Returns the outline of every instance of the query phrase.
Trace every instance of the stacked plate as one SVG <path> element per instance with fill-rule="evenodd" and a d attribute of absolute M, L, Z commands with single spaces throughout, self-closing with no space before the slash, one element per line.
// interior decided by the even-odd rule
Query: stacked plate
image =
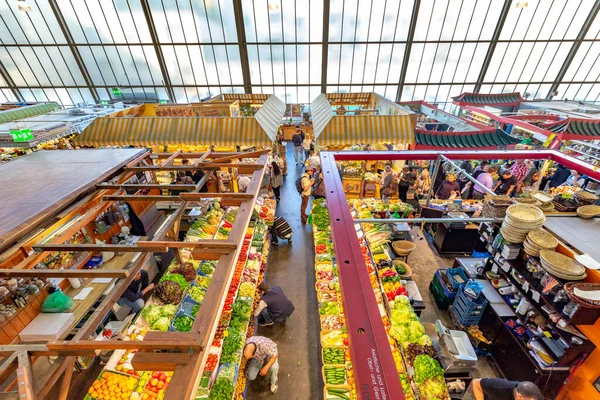
<path fill-rule="evenodd" d="M 514 204 L 507 209 L 505 218 L 500 230 L 505 240 L 512 243 L 523 243 L 530 231 L 540 229 L 546 218 L 540 208 L 532 205 L 524 204 Z"/>
<path fill-rule="evenodd" d="M 487 195 L 485 199 L 484 204 L 482 208 L 482 216 L 490 218 L 504 218 L 506 213 L 507 208 L 514 203 L 513 199 L 508 196 L 491 196 Z"/>
<path fill-rule="evenodd" d="M 558 240 L 551 234 L 541 229 L 537 229 L 529 232 L 526 239 L 523 244 L 526 253 L 531 256 L 540 257 L 540 250 L 554 250 L 558 244 Z"/>
<path fill-rule="evenodd" d="M 542 267 L 549 273 L 558 278 L 566 280 L 583 280 L 587 275 L 585 267 L 573 259 L 560 253 L 550 250 L 540 250 L 540 258 Z"/>

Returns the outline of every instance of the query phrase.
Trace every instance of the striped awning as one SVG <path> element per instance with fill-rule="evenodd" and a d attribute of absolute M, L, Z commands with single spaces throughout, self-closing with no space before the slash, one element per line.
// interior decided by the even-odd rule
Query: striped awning
<path fill-rule="evenodd" d="M 50 103 L 45 103 L 22 107 L 1 111 L 0 112 L 0 123 L 4 123 L 14 121 L 20 119 L 41 115 L 61 109 L 60 104 L 53 102 L 48 102 Z"/>
<path fill-rule="evenodd" d="M 233 117 L 136 117 L 110 118 L 102 117 L 95 120 L 75 140 L 76 144 L 84 146 L 125 146 L 196 145 L 231 146 L 235 145 L 250 146 L 268 146 L 272 145 L 272 140 L 255 118 Z"/>
<path fill-rule="evenodd" d="M 319 145 L 341 145 L 386 143 L 403 144 L 413 143 L 414 139 L 414 133 L 416 122 L 416 114 L 410 115 L 376 115 L 342 116 L 333 116 L 316 140 Z"/>

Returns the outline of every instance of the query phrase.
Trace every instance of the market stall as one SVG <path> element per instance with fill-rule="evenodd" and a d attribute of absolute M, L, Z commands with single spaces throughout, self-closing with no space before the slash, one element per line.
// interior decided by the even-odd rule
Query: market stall
<path fill-rule="evenodd" d="M 544 243 L 548 234 L 537 234 L 527 239 L 527 233 L 539 229 L 546 219 L 542 210 L 532 204 L 513 204 L 512 199 L 501 216 L 492 209 L 486 211 L 484 203 L 481 217 L 464 220 L 467 224 L 474 223 L 480 227 L 474 231 L 490 254 L 464 270 L 450 287 L 445 289 L 447 277 L 455 276 L 444 270 L 444 279 L 432 283 L 431 290 L 446 299 L 445 307 L 451 306 L 456 328 L 463 329 L 471 344 L 491 352 L 494 360 L 507 378 L 520 380 L 527 379 L 537 383 L 546 395 L 553 397 L 559 393 L 564 379 L 575 365 L 583 365 L 570 377 L 579 383 L 591 374 L 590 368 L 597 357 L 597 317 L 594 305 L 583 300 L 573 300 L 574 292 L 568 281 L 585 279 L 586 283 L 598 282 L 598 273 L 572 260 L 576 258 L 593 269 L 594 262 L 578 257 L 587 250 L 572 243 L 578 239 L 574 236 L 567 245 L 555 238 L 556 244 Z M 394 320 L 389 330 L 381 319 L 381 298 L 387 298 L 385 281 L 381 280 L 386 296 L 380 296 L 371 275 L 380 268 L 374 260 L 384 256 L 379 241 L 388 237 L 390 224 L 427 222 L 428 218 L 404 219 L 390 216 L 362 215 L 356 220 L 352 219 L 353 206 L 362 207 L 363 200 L 354 200 L 349 208 L 335 161 L 360 161 L 384 159 L 432 160 L 438 157 L 438 153 L 421 151 L 407 152 L 323 152 L 321 156 L 327 191 L 326 205 L 317 205 L 331 222 L 331 239 L 334 246 L 316 250 L 335 255 L 345 323 L 356 385 L 368 388 L 372 371 L 360 361 L 368 357 L 362 346 L 365 339 L 373 343 L 366 351 L 377 349 L 382 371 L 386 378 L 375 390 L 380 391 L 399 383 L 390 376 L 403 373 L 394 362 L 394 349 L 387 350 L 385 333 L 393 335 Z M 548 158 L 596 178 L 598 174 L 591 165 L 555 151 L 455 152 L 444 152 L 446 160 L 502 158 Z M 409 369 L 408 381 L 414 394 L 423 393 L 422 380 L 412 376 Z M 471 293 L 463 292 L 459 285 L 467 283 L 471 277 L 482 286 L 474 285 Z M 401 338 L 399 349 L 410 368 L 411 362 Z M 533 211 L 531 218 L 511 210 L 520 207 Z M 431 354 L 444 368 L 448 367 L 443 354 Z M 384 276 L 392 282 L 397 271 L 383 270 Z M 567 387 L 562 392 L 563 399 L 574 393 Z M 560 219 L 575 217 L 557 217 L 554 226 L 562 226 Z M 354 300 L 359 292 L 363 305 Z M 471 264 L 462 260 L 456 267 Z M 587 381 L 589 390 L 593 390 L 592 381 Z M 356 334 L 357 325 L 362 328 L 361 334 Z M 327 237 L 319 235 L 314 243 Z M 390 295 L 398 301 L 397 292 Z M 587 221 L 587 229 L 595 229 Z M 388 283 L 387 290 L 396 288 Z M 450 217 L 449 222 L 461 221 Z M 595 253 L 588 256 L 593 260 Z"/>
<path fill-rule="evenodd" d="M 86 155 L 88 164 L 92 154 L 126 153 L 130 156 L 119 164 L 118 175 L 111 181 L 77 188 L 82 191 L 93 189 L 91 194 L 61 214 L 61 219 L 3 254 L 2 275 L 21 280 L 25 289 L 31 287 L 33 295 L 25 295 L 39 308 L 42 300 L 36 293 L 45 291 L 46 279 L 63 278 L 81 278 L 79 282 L 61 280 L 61 288 L 75 301 L 75 309 L 65 314 L 69 317 L 51 340 L 46 335 L 39 346 L 19 344 L 2 348 L 3 354 L 10 356 L 4 378 L 16 369 L 27 368 L 32 372 L 15 377 L 17 382 L 35 382 L 35 387 L 18 384 L 18 393 L 30 398 L 44 398 L 61 376 L 65 375 L 60 391 L 66 396 L 75 361 L 82 365 L 100 350 L 114 352 L 111 362 L 88 391 L 88 398 L 115 398 L 137 392 L 153 397 L 180 399 L 195 397 L 201 382 L 206 389 L 211 385 L 233 387 L 237 375 L 213 374 L 214 366 L 219 363 L 213 351 L 226 328 L 233 334 L 235 325 L 240 339 L 253 332 L 252 312 L 256 286 L 264 275 L 268 239 L 266 224 L 272 223 L 274 214 L 273 203 L 257 197 L 265 171 L 266 155 L 253 153 L 204 153 L 200 159 L 204 170 L 227 168 L 251 175 L 251 182 L 246 192 L 223 195 L 197 192 L 206 182 L 206 178 L 192 188 L 182 187 L 179 195 L 160 195 L 163 185 L 156 183 L 155 172 L 165 169 L 182 169 L 172 164 L 181 152 L 167 156 L 154 165 L 149 152 L 132 150 L 88 150 L 68 153 Z M 141 315 L 130 324 L 96 337 L 97 329 L 111 311 L 124 290 L 155 253 L 166 253 L 170 249 L 176 257 L 153 292 Z M 157 224 L 146 236 L 129 235 L 128 220 L 123 218 L 120 204 L 130 203 L 143 219 L 147 216 L 144 209 L 150 207 L 155 216 L 148 216 L 147 228 Z M 223 342 L 222 361 L 237 371 L 241 359 L 238 352 L 241 342 L 233 341 L 227 345 Z M 50 355 L 59 355 L 50 375 L 40 376 L 38 372 Z M 112 234 L 122 239 L 118 244 L 94 244 L 92 239 L 110 239 Z M 183 220 L 191 222 L 184 242 L 177 241 Z M 14 311 L 2 308 L 11 324 L 22 319 L 13 317 Z M 161 202 L 173 211 L 166 214 L 156 211 Z M 23 340 L 32 327 L 15 331 Z M 239 393 L 244 391 L 244 382 L 241 378 L 236 386 Z M 30 367 L 26 355 L 38 357 Z M 87 319 L 73 332 L 74 326 L 87 315 Z M 106 258 L 111 252 L 118 253 L 109 262 Z M 99 179 L 111 179 L 113 175 L 101 175 Z M 218 383 L 228 376 L 230 383 Z"/>
<path fill-rule="evenodd" d="M 236 146 L 269 147 L 275 138 L 282 116 L 285 111 L 285 104 L 275 96 L 271 96 L 251 115 L 239 114 L 239 104 L 228 101 L 223 104 L 217 103 L 203 103 L 186 106 L 146 106 L 149 110 L 142 116 L 126 118 L 98 118 L 76 139 L 75 143 L 82 146 L 140 146 L 151 147 L 156 152 L 181 150 L 185 152 L 205 151 L 212 147 L 215 151 L 235 151 Z M 226 110 L 223 115 L 220 110 L 223 106 Z"/>

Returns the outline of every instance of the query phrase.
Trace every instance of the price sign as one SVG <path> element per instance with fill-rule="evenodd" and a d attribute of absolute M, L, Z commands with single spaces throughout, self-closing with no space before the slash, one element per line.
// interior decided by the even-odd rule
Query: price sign
<path fill-rule="evenodd" d="M 523 289 L 525 293 L 527 293 L 529 289 L 529 284 L 526 280 L 522 285 L 522 289 Z"/>
<path fill-rule="evenodd" d="M 31 131 L 31 129 L 27 128 L 26 129 L 18 130 L 10 130 L 9 132 L 15 142 L 27 142 L 35 139 Z"/>
<path fill-rule="evenodd" d="M 537 291 L 533 290 L 532 291 L 532 296 L 533 300 L 539 303 L 540 298 L 540 294 Z"/>
<path fill-rule="evenodd" d="M 497 273 L 498 272 L 498 268 L 497 264 L 493 263 L 491 271 L 494 273 Z"/>
<path fill-rule="evenodd" d="M 509 263 L 505 261 L 502 265 L 502 267 L 501 267 L 504 272 L 508 272 L 509 271 L 511 266 L 510 265 Z"/>

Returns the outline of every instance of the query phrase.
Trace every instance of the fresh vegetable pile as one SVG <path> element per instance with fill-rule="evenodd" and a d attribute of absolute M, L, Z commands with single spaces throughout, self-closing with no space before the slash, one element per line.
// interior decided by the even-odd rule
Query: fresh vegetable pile
<path fill-rule="evenodd" d="M 211 276 L 214 272 L 215 268 L 215 266 L 214 262 L 210 261 L 203 261 L 201 264 L 199 271 L 202 274 L 207 276 Z"/>
<path fill-rule="evenodd" d="M 155 297 L 165 304 L 179 304 L 183 296 L 183 291 L 179 283 L 170 280 L 166 280 L 159 283 L 156 287 L 154 294 Z"/>
<path fill-rule="evenodd" d="M 318 230 L 327 231 L 330 225 L 330 220 L 329 213 L 327 209 L 325 199 L 316 199 L 313 201 L 312 216 L 312 221 L 313 225 L 317 227 Z"/>
<path fill-rule="evenodd" d="M 321 303 L 320 309 L 319 311 L 320 315 L 338 315 L 339 313 L 339 309 L 338 304 L 332 302 L 328 302 L 326 301 Z"/>
<path fill-rule="evenodd" d="M 346 383 L 346 371 L 345 367 L 341 367 L 325 365 L 324 368 L 324 372 L 325 380 L 326 384 L 339 385 Z"/>
<path fill-rule="evenodd" d="M 330 364 L 343 365 L 345 362 L 345 358 L 344 351 L 342 347 L 324 347 L 323 350 L 323 359 L 325 364 Z"/>
<path fill-rule="evenodd" d="M 167 281 L 177 283 L 180 287 L 183 292 L 187 287 L 188 287 L 189 283 L 187 279 L 182 275 L 178 273 L 174 273 L 166 272 L 160 280 L 160 282 L 165 282 Z M 195 276 L 195 272 L 194 270 L 194 274 Z"/>
<path fill-rule="evenodd" d="M 203 300 L 206 293 L 206 291 L 200 287 L 198 286 L 191 286 L 189 290 L 188 289 L 188 294 L 191 298 L 199 303 L 201 303 Z"/>
<path fill-rule="evenodd" d="M 229 379 L 225 378 L 218 378 L 212 387 L 208 399 L 211 400 L 229 400 L 233 397 L 234 389 L 233 383 Z"/>
<path fill-rule="evenodd" d="M 174 319 L 173 324 L 174 327 L 177 331 L 182 332 L 189 332 L 191 329 L 194 322 L 194 319 L 188 316 L 179 316 Z"/>
<path fill-rule="evenodd" d="M 420 355 L 416 357 L 414 364 L 414 368 L 415 382 L 418 384 L 424 383 L 427 379 L 440 376 L 443 378 L 444 372 L 440 365 L 436 360 L 429 356 L 425 355 Z"/>
<path fill-rule="evenodd" d="M 332 388 L 334 387 L 327 387 L 326 391 L 327 393 L 327 399 L 340 399 L 349 400 L 351 399 L 350 394 L 351 396 L 350 390 L 347 389 L 342 387 Z"/>
<path fill-rule="evenodd" d="M 144 308 L 141 312 L 142 317 L 147 323 L 151 325 L 157 320 L 162 317 L 170 318 L 174 316 L 177 310 L 177 306 L 170 304 L 162 306 L 154 305 L 150 305 Z"/>
<path fill-rule="evenodd" d="M 192 263 L 187 262 L 182 265 L 178 264 L 176 264 L 169 272 L 173 274 L 179 274 L 184 277 L 187 282 L 191 282 L 196 276 L 196 269 L 193 265 Z"/>

